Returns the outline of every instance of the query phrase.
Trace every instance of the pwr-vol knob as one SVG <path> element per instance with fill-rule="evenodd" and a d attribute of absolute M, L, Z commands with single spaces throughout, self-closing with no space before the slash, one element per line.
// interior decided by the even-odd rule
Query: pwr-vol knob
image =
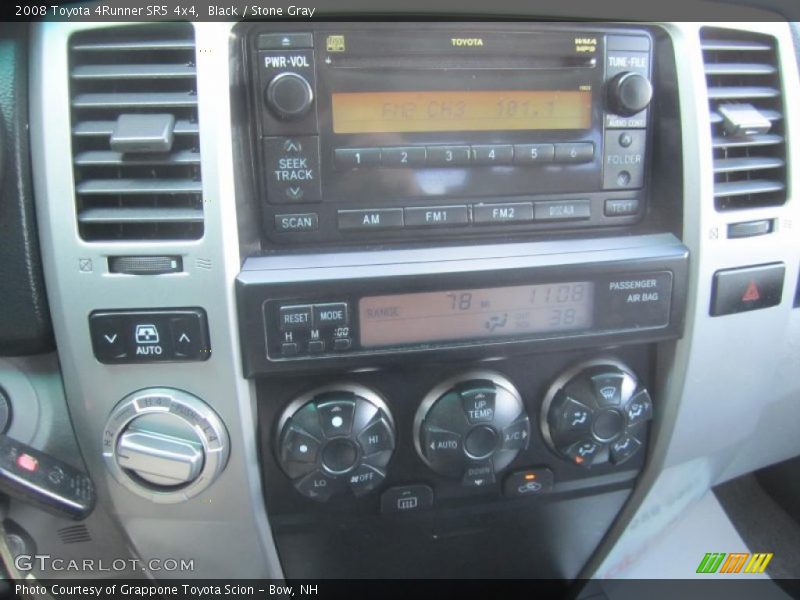
<path fill-rule="evenodd" d="M 265 91 L 265 101 L 269 109 L 279 118 L 286 120 L 296 119 L 301 117 L 312 107 L 314 98 L 313 90 L 307 79 L 298 73 L 290 72 L 281 72 L 271 79 Z"/>
<path fill-rule="evenodd" d="M 314 390 L 292 401 L 279 419 L 276 453 L 281 468 L 291 480 L 298 492 L 311 499 L 322 502 L 329 500 L 332 496 L 350 491 L 357 496 L 366 494 L 378 487 L 386 476 L 386 467 L 395 448 L 395 431 L 392 416 L 384 400 L 375 392 L 363 386 L 351 384 L 338 384 Z"/>
<path fill-rule="evenodd" d="M 542 432 L 548 445 L 565 460 L 584 467 L 610 462 L 615 465 L 623 464 L 634 456 L 644 444 L 648 421 L 652 418 L 652 403 L 649 393 L 630 369 L 617 361 L 601 359 L 581 364 L 566 372 L 553 383 L 548 391 L 542 406 Z"/>
<path fill-rule="evenodd" d="M 487 371 L 474 371 L 444 382 L 433 389 L 422 402 L 415 416 L 415 444 L 420 457 L 431 469 L 448 478 L 460 479 L 466 487 L 482 487 L 494 484 L 498 473 L 505 469 L 528 444 L 530 435 L 530 424 L 520 395 L 511 382 L 498 373 Z"/>

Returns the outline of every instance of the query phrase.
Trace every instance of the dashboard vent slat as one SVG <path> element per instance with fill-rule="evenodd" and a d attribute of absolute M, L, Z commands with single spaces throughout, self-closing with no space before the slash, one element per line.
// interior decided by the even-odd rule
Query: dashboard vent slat
<path fill-rule="evenodd" d="M 113 65 L 85 65 L 76 67 L 71 74 L 72 78 L 78 80 L 132 79 L 163 78 L 167 79 L 184 78 L 196 78 L 196 68 L 190 64 L 127 64 Z"/>
<path fill-rule="evenodd" d="M 708 93 L 714 172 L 714 196 L 716 210 L 730 210 L 783 205 L 786 200 L 786 143 L 783 115 L 784 111 L 777 45 L 775 37 L 750 32 L 706 27 L 700 31 Z"/>
<path fill-rule="evenodd" d="M 70 102 L 72 109 L 72 146 L 77 220 L 81 237 L 88 241 L 134 241 L 200 239 L 204 230 L 194 31 L 189 23 L 159 23 L 95 29 L 74 34 L 70 39 Z M 158 144 L 122 145 L 117 141 L 141 134 L 146 141 L 154 132 L 129 127 L 135 117 L 147 127 L 151 122 L 166 128 L 166 134 L 156 130 Z M 133 115 L 154 115 L 145 120 Z"/>

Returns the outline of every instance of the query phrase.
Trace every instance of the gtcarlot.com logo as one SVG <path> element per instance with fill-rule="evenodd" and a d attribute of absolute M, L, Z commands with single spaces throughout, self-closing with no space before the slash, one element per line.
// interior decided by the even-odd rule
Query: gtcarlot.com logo
<path fill-rule="evenodd" d="M 749 574 L 762 574 L 773 557 L 773 553 L 706 553 L 696 570 L 696 573 L 709 574 L 736 574 L 740 573 Z"/>
<path fill-rule="evenodd" d="M 14 566 L 21 572 L 27 572 L 37 568 L 41 571 L 72 572 L 86 573 L 93 572 L 111 572 L 142 571 L 159 572 L 194 571 L 194 559 L 155 558 L 145 561 L 133 558 L 120 558 L 111 560 L 103 559 L 68 559 L 54 558 L 47 554 L 29 555 L 21 554 L 15 557 Z"/>

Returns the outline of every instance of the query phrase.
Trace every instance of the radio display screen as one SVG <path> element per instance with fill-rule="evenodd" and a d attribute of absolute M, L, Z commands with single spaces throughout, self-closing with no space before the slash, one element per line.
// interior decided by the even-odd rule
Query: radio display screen
<path fill-rule="evenodd" d="M 540 130 L 566 130 L 589 129 L 591 124 L 592 92 L 587 90 L 573 91 L 445 91 L 332 93 L 332 117 L 334 134 L 464 131 Z"/>
<path fill-rule="evenodd" d="M 549 284 L 430 292 L 364 297 L 359 301 L 360 341 L 363 348 L 432 343 L 447 341 L 525 336 L 525 335 L 588 329 L 593 325 L 594 282 L 568 282 Z"/>

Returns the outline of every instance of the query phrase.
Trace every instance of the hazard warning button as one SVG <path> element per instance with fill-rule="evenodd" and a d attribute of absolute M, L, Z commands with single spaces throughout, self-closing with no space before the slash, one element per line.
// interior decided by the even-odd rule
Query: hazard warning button
<path fill-rule="evenodd" d="M 724 315 L 765 308 L 778 305 L 781 300 L 785 270 L 785 265 L 781 263 L 770 264 L 717 271 L 714 275 L 710 315 L 715 316 Z"/>

